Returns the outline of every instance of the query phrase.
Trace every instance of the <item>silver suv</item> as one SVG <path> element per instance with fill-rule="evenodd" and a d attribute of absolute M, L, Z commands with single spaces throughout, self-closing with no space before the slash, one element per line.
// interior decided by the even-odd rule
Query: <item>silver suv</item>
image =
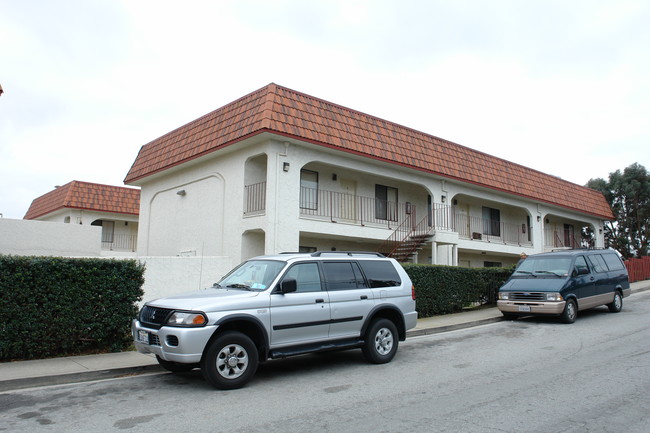
<path fill-rule="evenodd" d="M 267 360 L 321 351 L 361 348 L 367 361 L 378 364 L 390 362 L 395 355 L 399 342 L 405 339 L 407 330 L 416 326 L 415 295 L 411 280 L 397 261 L 375 253 L 341 252 L 318 252 L 309 254 L 294 253 L 257 257 L 242 263 L 209 289 L 146 302 L 131 326 L 137 350 L 143 353 L 153 353 L 164 368 L 173 372 L 187 371 L 199 366 L 207 382 L 220 389 L 240 388 L 252 378 L 259 363 Z"/>

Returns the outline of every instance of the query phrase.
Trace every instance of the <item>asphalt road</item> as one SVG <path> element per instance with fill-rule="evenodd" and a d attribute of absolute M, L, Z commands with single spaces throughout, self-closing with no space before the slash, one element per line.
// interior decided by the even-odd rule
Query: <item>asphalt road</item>
<path fill-rule="evenodd" d="M 270 362 L 262 366 L 247 388 L 233 391 L 216 391 L 206 384 L 198 371 L 180 375 L 154 374 L 88 383 L 55 386 L 0 393 L 0 431 L 31 431 L 92 432 L 109 431 L 160 432 L 198 431 L 209 432 L 482 432 L 608 432 L 649 433 L 650 426 L 650 292 L 644 292 L 625 299 L 623 312 L 614 315 L 602 307 L 582 314 L 574 325 L 564 325 L 550 319 L 526 319 L 410 339 L 402 345 L 393 363 L 377 366 L 365 364 L 359 350 L 323 355 L 316 355 Z"/>

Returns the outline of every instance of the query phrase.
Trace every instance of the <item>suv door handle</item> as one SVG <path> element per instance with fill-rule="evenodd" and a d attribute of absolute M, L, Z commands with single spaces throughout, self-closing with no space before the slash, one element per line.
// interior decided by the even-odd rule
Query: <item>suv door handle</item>
<path fill-rule="evenodd" d="M 368 298 L 368 296 L 367 295 L 364 295 L 360 296 L 360 299 L 363 300 L 367 300 Z"/>
<path fill-rule="evenodd" d="M 314 301 L 317 303 L 324 303 L 324 299 L 320 298 L 319 298 Z"/>

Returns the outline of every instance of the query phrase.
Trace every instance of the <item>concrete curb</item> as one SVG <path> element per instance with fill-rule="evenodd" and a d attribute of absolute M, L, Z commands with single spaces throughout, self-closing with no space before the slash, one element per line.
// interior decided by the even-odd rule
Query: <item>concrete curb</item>
<path fill-rule="evenodd" d="M 150 373 L 162 372 L 167 371 L 158 365 L 147 365 L 143 366 L 110 368 L 111 369 L 83 372 L 79 373 L 59 374 L 17 379 L 12 379 L 4 381 L 0 381 L 0 393 L 9 391 L 47 386 L 87 382 L 99 380 L 111 379 Z"/>
<path fill-rule="evenodd" d="M 407 338 L 426 335 L 430 335 L 475 327 L 488 324 L 502 321 L 504 317 L 495 317 L 491 318 L 449 325 L 432 328 L 426 328 L 409 330 L 406 334 Z"/>

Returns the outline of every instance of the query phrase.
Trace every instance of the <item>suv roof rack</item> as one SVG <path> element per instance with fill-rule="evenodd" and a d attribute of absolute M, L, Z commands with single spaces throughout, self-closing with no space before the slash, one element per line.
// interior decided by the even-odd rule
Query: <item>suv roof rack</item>
<path fill-rule="evenodd" d="M 319 251 L 311 254 L 311 256 L 316 257 L 320 257 L 325 254 L 342 255 L 346 255 L 350 256 L 357 255 L 371 255 L 376 257 L 385 258 L 383 254 L 377 252 L 359 251 Z"/>

